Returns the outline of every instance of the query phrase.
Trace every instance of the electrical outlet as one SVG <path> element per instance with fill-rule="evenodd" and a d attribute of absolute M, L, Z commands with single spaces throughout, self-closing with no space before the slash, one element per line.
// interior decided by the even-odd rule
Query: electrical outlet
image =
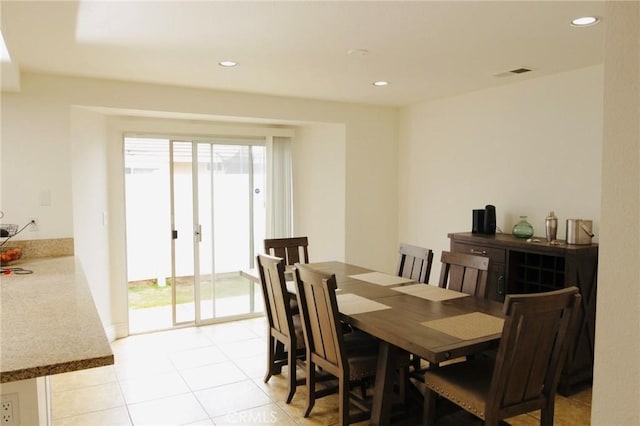
<path fill-rule="evenodd" d="M 29 226 L 30 224 L 29 229 L 31 231 L 38 231 L 39 229 L 39 222 L 37 217 L 29 217 L 28 220 Z"/>
<path fill-rule="evenodd" d="M 11 393 L 13 394 L 0 395 L 1 404 L 0 402 L 1 410 L 1 426 L 15 426 L 19 425 L 19 416 L 18 393 Z"/>

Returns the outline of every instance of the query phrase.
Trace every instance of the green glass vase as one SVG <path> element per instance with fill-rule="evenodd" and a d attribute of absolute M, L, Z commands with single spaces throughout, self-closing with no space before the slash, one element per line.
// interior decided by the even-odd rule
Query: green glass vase
<path fill-rule="evenodd" d="M 517 238 L 526 239 L 531 237 L 534 235 L 534 231 L 533 227 L 527 220 L 527 216 L 520 216 L 520 221 L 513 227 L 512 234 Z"/>

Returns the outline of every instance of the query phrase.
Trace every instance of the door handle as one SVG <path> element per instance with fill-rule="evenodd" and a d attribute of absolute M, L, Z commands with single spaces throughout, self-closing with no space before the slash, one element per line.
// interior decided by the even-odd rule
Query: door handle
<path fill-rule="evenodd" d="M 176 230 L 172 230 L 172 236 L 171 236 L 174 240 L 178 238 L 178 231 Z"/>
<path fill-rule="evenodd" d="M 197 237 L 197 241 L 200 242 L 202 241 L 202 225 L 198 224 L 195 231 L 194 232 L 195 236 Z"/>

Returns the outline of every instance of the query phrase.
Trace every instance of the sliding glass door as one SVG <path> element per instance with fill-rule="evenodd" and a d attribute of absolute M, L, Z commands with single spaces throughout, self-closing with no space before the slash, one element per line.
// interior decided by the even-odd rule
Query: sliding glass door
<path fill-rule="evenodd" d="M 196 278 L 194 261 L 197 248 L 196 239 L 196 221 L 193 206 L 198 200 L 194 195 L 194 188 L 196 184 L 192 163 L 193 152 L 193 143 L 189 141 L 170 141 L 171 177 L 171 234 L 172 268 L 171 272 L 172 316 L 174 325 L 195 322 L 196 318 L 195 312 L 196 300 Z"/>
<path fill-rule="evenodd" d="M 253 312 L 256 306 L 255 285 L 247 280 L 238 280 L 237 271 L 253 267 L 255 252 L 260 249 L 264 236 L 265 213 L 264 190 L 265 178 L 264 157 L 264 146 L 209 144 L 197 144 L 197 171 L 196 232 L 199 242 L 196 246 L 196 265 L 199 281 L 196 285 L 200 300 L 200 318 L 204 320 Z M 257 301 L 261 308 L 261 295 Z"/>
<path fill-rule="evenodd" d="M 127 208 L 127 253 L 129 277 L 130 325 L 132 332 L 213 321 L 220 318 L 241 317 L 262 311 L 262 296 L 257 285 L 241 277 L 239 271 L 254 267 L 254 255 L 260 249 L 265 233 L 265 146 L 259 141 L 209 141 L 133 138 L 125 138 L 125 153 Z M 152 203 L 149 195 L 154 194 Z"/>

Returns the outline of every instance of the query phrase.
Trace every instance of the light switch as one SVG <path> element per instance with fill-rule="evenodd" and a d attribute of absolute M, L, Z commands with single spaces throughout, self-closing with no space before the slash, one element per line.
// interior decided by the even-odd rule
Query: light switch
<path fill-rule="evenodd" d="M 41 190 L 39 195 L 40 201 L 40 206 L 50 206 L 51 204 L 51 195 L 50 190 L 46 189 L 47 190 Z"/>

